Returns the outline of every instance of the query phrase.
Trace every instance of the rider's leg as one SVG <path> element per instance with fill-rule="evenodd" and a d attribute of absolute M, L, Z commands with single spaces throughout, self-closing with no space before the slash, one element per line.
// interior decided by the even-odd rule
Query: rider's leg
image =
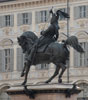
<path fill-rule="evenodd" d="M 28 54 L 27 60 L 31 62 L 32 65 L 33 62 L 36 54 L 37 48 L 37 43 L 36 43 L 31 50 L 30 54 Z"/>

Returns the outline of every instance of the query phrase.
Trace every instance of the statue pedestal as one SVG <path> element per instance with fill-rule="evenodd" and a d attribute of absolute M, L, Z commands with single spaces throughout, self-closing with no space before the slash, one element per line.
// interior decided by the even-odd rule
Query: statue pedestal
<path fill-rule="evenodd" d="M 76 86 L 72 84 L 55 84 L 51 83 L 53 84 L 41 84 L 31 85 L 27 85 L 24 87 L 20 85 L 13 86 L 9 89 L 6 91 L 11 98 L 11 100 L 77 100 L 77 96 L 79 92 L 80 94 L 81 90 L 82 89 L 80 89 Z"/>

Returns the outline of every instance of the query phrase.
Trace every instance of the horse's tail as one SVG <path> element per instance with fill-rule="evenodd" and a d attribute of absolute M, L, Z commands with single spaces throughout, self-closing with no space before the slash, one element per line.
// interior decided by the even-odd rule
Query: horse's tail
<path fill-rule="evenodd" d="M 79 42 L 78 43 L 78 38 L 75 36 L 70 36 L 72 37 L 68 37 L 65 43 L 67 44 L 65 45 L 70 45 L 71 46 L 76 50 L 81 53 L 85 52 L 84 51 Z"/>

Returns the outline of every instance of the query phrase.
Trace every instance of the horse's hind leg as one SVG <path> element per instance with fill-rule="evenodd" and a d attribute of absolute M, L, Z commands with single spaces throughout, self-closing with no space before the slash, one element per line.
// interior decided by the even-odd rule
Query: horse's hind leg
<path fill-rule="evenodd" d="M 58 82 L 61 83 L 62 83 L 62 79 L 61 79 L 64 72 L 65 72 L 66 68 L 66 66 L 62 64 L 60 64 L 60 65 L 62 69 L 60 75 L 59 73 Z"/>
<path fill-rule="evenodd" d="M 48 79 L 45 83 L 47 83 L 51 82 L 52 79 L 58 75 L 60 67 L 58 66 L 57 65 L 54 73 L 53 76 Z"/>

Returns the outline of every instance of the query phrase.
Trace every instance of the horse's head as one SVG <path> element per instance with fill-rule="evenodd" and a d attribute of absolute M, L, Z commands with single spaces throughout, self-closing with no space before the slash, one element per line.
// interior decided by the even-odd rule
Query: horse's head
<path fill-rule="evenodd" d="M 25 42 L 25 37 L 23 36 L 19 36 L 21 37 L 17 37 L 18 43 L 20 46 L 24 44 L 23 43 Z"/>
<path fill-rule="evenodd" d="M 17 38 L 18 42 L 18 43 L 21 47 L 23 51 L 24 54 L 26 51 L 30 51 L 29 50 L 38 38 L 33 32 L 27 31 L 28 32 L 24 32 L 21 36 Z"/>
<path fill-rule="evenodd" d="M 17 37 L 18 43 L 21 47 L 23 51 L 23 53 L 25 53 L 27 46 L 27 40 L 25 36 L 19 36 L 21 37 Z"/>

